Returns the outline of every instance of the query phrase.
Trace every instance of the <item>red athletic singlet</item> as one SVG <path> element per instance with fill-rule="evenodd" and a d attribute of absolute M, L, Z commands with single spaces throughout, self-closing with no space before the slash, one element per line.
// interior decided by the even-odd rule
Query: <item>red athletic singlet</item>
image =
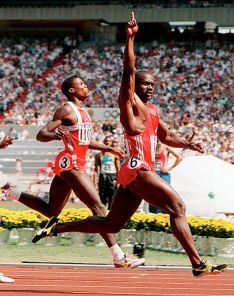
<path fill-rule="evenodd" d="M 167 154 L 168 154 L 167 150 L 165 146 L 163 146 L 163 148 L 161 152 L 157 153 L 156 154 L 156 158 L 155 165 L 154 167 L 156 171 L 161 171 L 163 167 L 167 164 Z"/>
<path fill-rule="evenodd" d="M 146 126 L 144 132 L 140 135 L 134 136 L 124 135 L 125 156 L 125 160 L 122 165 L 118 174 L 118 183 L 125 187 L 135 179 L 137 174 L 138 170 L 143 167 L 147 170 L 154 171 L 154 166 L 156 150 L 157 140 L 157 131 L 160 117 L 160 113 L 156 106 L 152 104 L 146 104 L 147 110 Z"/>
<path fill-rule="evenodd" d="M 77 117 L 77 124 L 70 126 L 61 126 L 61 128 L 67 135 L 63 137 L 64 149 L 60 151 L 55 160 L 55 174 L 59 176 L 61 172 L 66 170 L 70 170 L 74 168 L 80 171 L 84 171 L 85 169 L 86 152 L 87 152 L 90 142 L 92 134 L 92 121 L 88 113 L 85 109 L 76 107 L 72 102 L 67 102 L 73 109 Z"/>

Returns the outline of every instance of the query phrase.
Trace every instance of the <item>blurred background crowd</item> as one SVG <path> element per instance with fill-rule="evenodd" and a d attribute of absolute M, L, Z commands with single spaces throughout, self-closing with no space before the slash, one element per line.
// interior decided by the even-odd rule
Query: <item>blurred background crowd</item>
<path fill-rule="evenodd" d="M 191 42 L 171 40 L 163 43 L 156 41 L 147 44 L 137 43 L 136 48 L 136 63 L 137 69 L 147 69 L 155 76 L 155 93 L 152 101 L 160 108 L 162 118 L 170 128 L 186 136 L 192 133 L 192 129 L 196 128 L 196 137 L 204 141 L 208 153 L 215 155 L 224 160 L 233 163 L 234 159 L 233 149 L 234 141 L 233 114 L 234 110 L 233 97 L 233 43 L 221 42 L 216 38 L 209 38 L 204 42 Z M 74 73 L 78 74 L 87 84 L 90 90 L 90 96 L 86 103 L 86 107 L 117 107 L 117 101 L 122 71 L 122 64 L 123 44 L 100 47 L 83 42 L 72 36 L 67 36 L 62 39 L 57 38 L 31 37 L 5 37 L 0 40 L 0 86 L 1 92 L 0 111 L 2 124 L 27 125 L 43 126 L 52 115 L 55 109 L 65 100 L 60 91 L 60 85 L 64 78 Z M 94 137 L 97 141 L 101 141 L 109 133 L 113 134 L 114 139 L 118 139 L 122 131 L 120 126 L 115 120 L 107 123 L 103 122 L 95 122 Z M 27 137 L 27 129 L 24 128 L 19 136 L 14 129 L 9 132 L 17 139 L 23 139 Z M 0 137 L 3 138 L 4 132 L 0 130 Z"/>

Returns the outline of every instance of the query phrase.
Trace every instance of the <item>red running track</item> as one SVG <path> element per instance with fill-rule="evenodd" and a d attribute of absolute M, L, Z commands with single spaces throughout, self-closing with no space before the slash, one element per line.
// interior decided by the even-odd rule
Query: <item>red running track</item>
<path fill-rule="evenodd" d="M 14 278 L 16 283 L 0 283 L 0 296 L 39 296 L 43 295 L 50 296 L 65 296 L 69 295 L 98 296 L 161 296 L 230 296 L 234 296 L 234 272 L 229 270 L 217 275 L 211 275 L 198 278 L 193 277 L 190 269 L 179 269 L 149 268 L 145 267 L 131 270 L 127 269 L 123 270 L 105 267 L 59 266 L 24 266 L 7 266 L 5 265 L 0 267 L 0 271 L 6 275 Z"/>

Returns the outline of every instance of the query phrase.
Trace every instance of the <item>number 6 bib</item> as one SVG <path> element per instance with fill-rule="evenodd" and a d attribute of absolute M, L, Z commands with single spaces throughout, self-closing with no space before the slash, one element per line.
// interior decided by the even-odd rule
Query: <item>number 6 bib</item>
<path fill-rule="evenodd" d="M 128 167 L 132 169 L 135 169 L 141 166 L 143 162 L 140 160 L 134 157 L 131 157 L 128 161 Z"/>
<path fill-rule="evenodd" d="M 137 171 L 143 167 L 148 170 L 145 165 L 144 162 L 134 157 L 130 157 L 132 158 L 126 160 L 122 165 L 118 173 L 118 183 L 125 187 L 129 184 L 135 179 L 137 175 Z"/>

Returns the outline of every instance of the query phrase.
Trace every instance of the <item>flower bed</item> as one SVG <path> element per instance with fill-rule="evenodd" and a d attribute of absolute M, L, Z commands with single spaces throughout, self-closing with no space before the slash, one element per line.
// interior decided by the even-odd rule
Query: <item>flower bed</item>
<path fill-rule="evenodd" d="M 189 216 L 187 219 L 193 235 L 223 238 L 234 238 L 234 224 L 233 222 L 220 219 L 212 219 Z M 5 209 L 0 209 L 1 225 L 2 227 L 10 230 L 16 228 L 33 228 L 35 229 L 43 227 L 47 221 L 46 217 L 33 210 L 21 211 L 12 211 Z M 151 231 L 171 233 L 169 216 L 165 214 L 156 214 L 135 213 L 127 223 L 124 228 L 127 229 L 133 229 L 140 230 L 142 229 Z M 86 208 L 76 209 L 70 208 L 72 209 L 64 209 L 59 216 L 60 221 L 66 222 L 84 219 L 92 214 L 90 210 Z"/>

